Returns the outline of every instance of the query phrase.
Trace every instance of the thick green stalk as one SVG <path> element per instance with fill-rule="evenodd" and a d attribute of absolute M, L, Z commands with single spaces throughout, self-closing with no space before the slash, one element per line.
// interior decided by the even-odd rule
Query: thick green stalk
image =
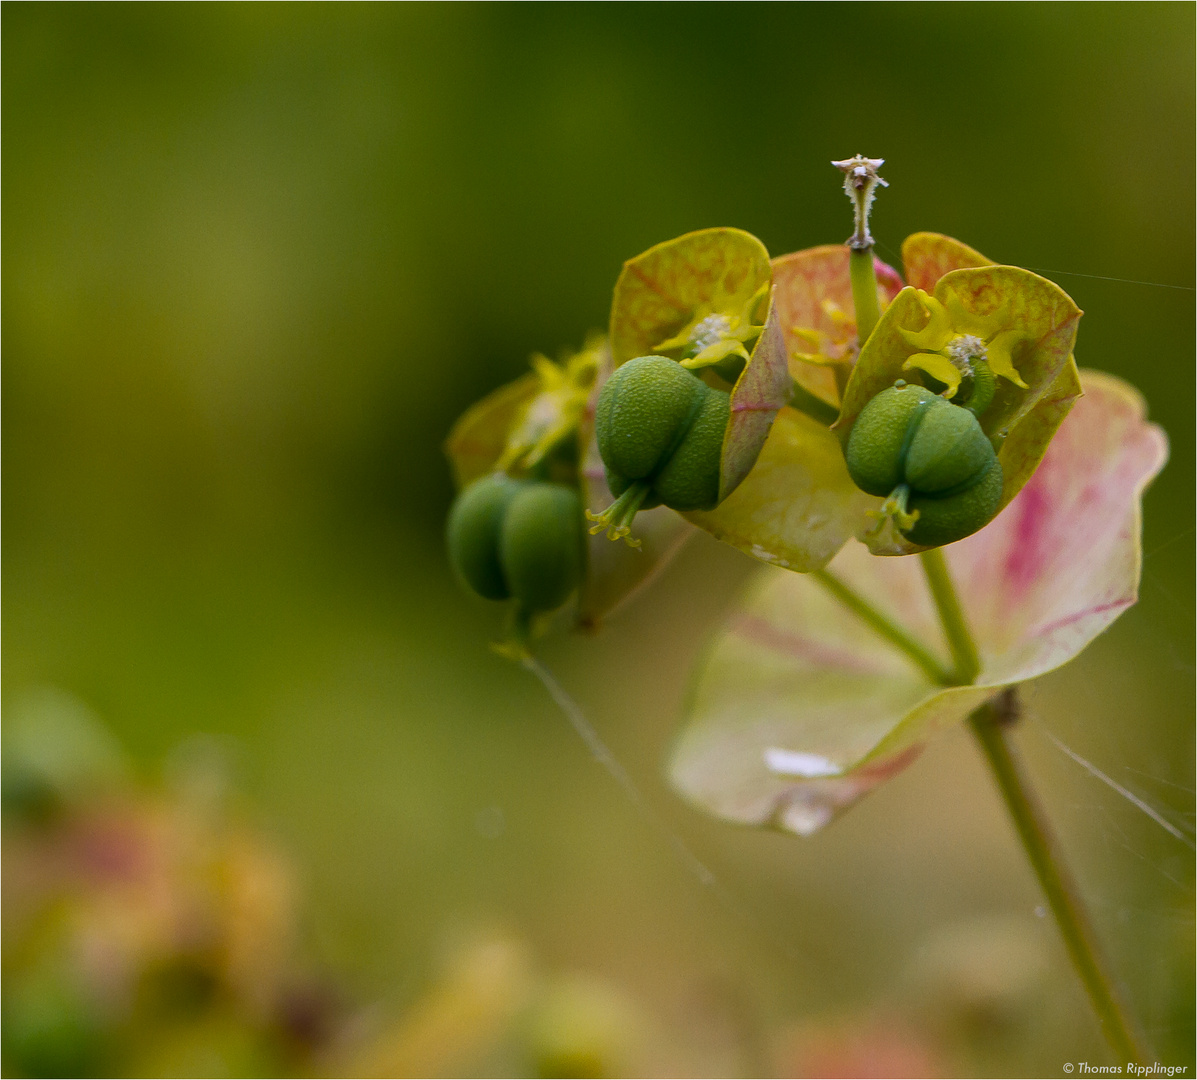
<path fill-rule="evenodd" d="M 968 685 L 975 681 L 981 669 L 978 653 L 958 598 L 945 560 L 940 548 L 934 548 L 921 553 L 920 557 L 935 604 L 956 665 L 953 682 L 959 685 Z"/>
<path fill-rule="evenodd" d="M 858 338 L 862 346 L 878 323 L 880 316 L 873 248 L 871 244 L 867 247 L 858 248 L 852 245 L 850 252 L 849 267 Z"/>
<path fill-rule="evenodd" d="M 1143 1063 L 1149 1060 L 1115 991 L 1077 885 L 1065 867 L 1059 845 L 1009 737 L 1009 726 L 1017 717 L 1017 687 L 1013 687 L 973 712 L 968 721 L 982 748 L 1063 937 L 1070 956 L 1088 994 L 1108 1042 L 1120 1060 Z M 921 553 L 924 571 L 955 661 L 954 682 L 961 685 L 973 684 L 980 672 L 980 659 L 941 549 L 937 548 Z"/>
<path fill-rule="evenodd" d="M 983 750 L 1056 921 L 1074 965 L 1084 985 L 1107 1040 L 1121 1062 L 1148 1063 L 1151 1059 L 1118 996 L 1112 978 L 1103 961 L 1098 940 L 1088 917 L 1079 889 L 1064 863 L 1061 850 L 1043 809 L 1035 795 L 1010 737 L 1010 720 L 1017 709 L 1015 688 L 1004 693 L 1005 701 L 989 702 L 973 712 L 968 721 Z"/>
<path fill-rule="evenodd" d="M 934 655 L 904 629 L 878 610 L 831 572 L 824 568 L 812 572 L 810 576 L 818 581 L 842 603 L 856 614 L 879 634 L 904 653 L 936 683 L 943 685 L 953 685 L 953 674 Z"/>
<path fill-rule="evenodd" d="M 836 407 L 826 402 L 803 387 L 796 381 L 792 379 L 790 406 L 826 426 L 830 426 L 838 419 L 839 411 Z"/>
<path fill-rule="evenodd" d="M 1065 867 L 1057 841 L 1009 740 L 1008 729 L 1017 712 L 1017 688 L 1012 688 L 974 711 L 969 719 L 1012 816 L 1019 835 L 1109 1043 L 1122 1061 L 1144 1063 L 1149 1059 L 1116 994 L 1077 886 Z M 922 565 L 953 657 L 954 669 L 948 672 L 923 645 L 828 571 L 817 571 L 814 575 L 829 591 L 941 685 L 973 685 L 981 672 L 980 658 L 941 549 L 935 548 L 921 554 Z M 854 203 L 856 229 L 850 241 L 849 269 L 859 340 L 863 346 L 880 318 L 871 234 L 867 225 L 874 188 L 885 183 L 876 173 L 884 161 L 858 156 L 833 163 L 845 173 L 845 191 Z"/>

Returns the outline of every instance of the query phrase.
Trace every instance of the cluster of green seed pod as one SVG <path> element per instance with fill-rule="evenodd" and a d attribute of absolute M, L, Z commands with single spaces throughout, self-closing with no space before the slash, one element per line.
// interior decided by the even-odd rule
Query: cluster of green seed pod
<path fill-rule="evenodd" d="M 976 414 L 988 403 L 992 390 L 980 402 L 975 394 L 967 403 L 977 409 L 955 404 L 923 387 L 899 382 L 875 396 L 861 412 L 851 430 L 844 455 L 853 481 L 867 493 L 888 498 L 883 513 L 892 517 L 901 532 L 913 544 L 936 547 L 962 539 L 986 525 L 997 513 L 1003 490 L 1003 473 L 991 442 L 982 429 Z"/>
<path fill-rule="evenodd" d="M 480 597 L 498 601 L 515 599 L 517 636 L 522 636 L 532 616 L 558 609 L 583 580 L 586 564 L 586 541 L 581 501 L 575 488 L 561 483 L 512 478 L 502 473 L 494 473 L 474 481 L 459 494 L 451 509 L 447 526 L 447 544 L 451 563 L 465 584 Z"/>
<path fill-rule="evenodd" d="M 607 528 L 612 538 L 627 535 L 632 518 L 640 510 L 662 505 L 681 512 L 712 509 L 719 504 L 722 448 L 730 414 L 730 394 L 714 388 L 675 361 L 658 355 L 633 358 L 619 367 L 604 384 L 596 406 L 595 425 L 596 439 L 609 487 L 616 500 L 603 515 L 590 517 L 599 523 L 592 532 Z"/>

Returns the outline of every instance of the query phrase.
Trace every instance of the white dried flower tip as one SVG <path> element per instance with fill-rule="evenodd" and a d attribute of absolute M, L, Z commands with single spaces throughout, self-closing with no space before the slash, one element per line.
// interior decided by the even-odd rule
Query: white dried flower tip
<path fill-rule="evenodd" d="M 878 175 L 878 170 L 884 163 L 884 159 L 871 159 L 858 154 L 851 158 L 832 162 L 834 166 L 844 173 L 844 191 L 853 202 L 855 213 L 855 231 L 848 243 L 857 250 L 873 247 L 873 239 L 868 229 L 868 220 L 876 188 L 880 186 L 888 186 L 887 182 Z"/>

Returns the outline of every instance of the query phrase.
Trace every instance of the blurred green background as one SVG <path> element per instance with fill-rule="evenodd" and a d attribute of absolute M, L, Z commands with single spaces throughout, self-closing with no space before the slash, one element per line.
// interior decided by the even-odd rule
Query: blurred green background
<path fill-rule="evenodd" d="M 88 704 L 151 777 L 179 743 L 202 732 L 223 745 L 250 814 L 288 853 L 300 881 L 303 949 L 351 998 L 402 1014 L 428 987 L 446 941 L 500 926 L 551 971 L 587 973 L 627 1004 L 650 1056 L 604 1066 L 675 1075 L 796 1074 L 812 1038 L 914 1024 L 948 1070 L 1055 1076 L 1063 1060 L 1109 1060 L 991 785 L 962 732 L 945 736 L 911 769 L 812 840 L 737 831 L 685 808 L 660 773 L 694 659 L 754 565 L 703 536 L 658 584 L 594 639 L 551 638 L 542 651 L 665 817 L 717 874 L 730 901 L 702 889 L 587 754 L 535 682 L 487 650 L 499 616 L 455 587 L 440 546 L 452 486 L 440 446 L 455 416 L 483 394 L 603 325 L 620 262 L 658 241 L 706 225 L 740 225 L 777 253 L 846 238 L 851 214 L 829 160 L 860 152 L 888 159 L 873 228 L 890 262 L 909 231 L 942 230 L 1003 261 L 1049 272 L 1084 308 L 1077 360 L 1135 382 L 1172 440 L 1172 461 L 1146 497 L 1143 599 L 1074 665 L 1033 685 L 1023 743 L 1135 1006 L 1165 1061 L 1192 1061 L 1192 852 L 1060 754 L 1045 729 L 1191 831 L 1193 774 L 1194 10 L 1190 4 L 120 5 L 6 4 L 3 13 L 3 467 L 4 707 L 14 710 L 34 687 L 59 687 Z M 996 921 L 1044 970 L 1004 984 L 987 956 Z M 976 1027 L 964 982 L 992 980 L 1016 1005 Z M 941 954 L 965 973 L 925 975 Z"/>

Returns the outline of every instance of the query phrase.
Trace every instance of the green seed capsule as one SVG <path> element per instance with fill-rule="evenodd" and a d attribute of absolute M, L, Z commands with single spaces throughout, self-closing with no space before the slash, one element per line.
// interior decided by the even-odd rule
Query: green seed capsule
<path fill-rule="evenodd" d="M 462 491 L 452 506 L 447 525 L 447 546 L 451 564 L 468 587 L 483 598 L 494 600 L 507 600 L 512 595 L 499 558 L 499 539 L 503 521 L 510 503 L 525 486 L 525 482 L 514 480 L 500 472 L 477 480 Z"/>
<path fill-rule="evenodd" d="M 877 394 L 862 410 L 850 433 L 845 454 L 848 469 L 856 485 L 870 494 L 890 497 L 895 508 L 895 522 L 912 543 L 937 547 L 964 538 L 987 524 L 997 512 L 1002 493 L 1003 475 L 992 446 L 972 410 L 955 405 L 924 388 L 901 384 Z M 906 516 L 918 510 L 917 518 L 912 524 Z"/>
<path fill-rule="evenodd" d="M 662 357 L 641 357 L 629 361 L 616 370 L 604 385 L 596 407 L 596 436 L 600 454 L 609 473 L 630 481 L 645 479 L 654 475 L 680 442 L 702 403 L 706 386 L 699 379 L 677 363 Z"/>
<path fill-rule="evenodd" d="M 914 490 L 927 493 L 940 493 L 978 479 L 996 459 L 991 443 L 984 435 L 976 418 L 970 411 L 953 405 L 941 398 L 936 398 L 921 416 L 910 437 L 905 456 L 905 480 Z"/>
<path fill-rule="evenodd" d="M 937 396 L 921 386 L 909 385 L 885 390 L 868 402 L 855 421 L 847 443 L 846 460 L 853 481 L 868 494 L 886 496 L 905 480 L 904 466 L 905 452 L 911 430 Z"/>
<path fill-rule="evenodd" d="M 526 484 L 510 503 L 503 521 L 499 545 L 499 556 L 506 580 L 521 609 L 527 612 L 551 611 L 561 606 L 583 579 L 586 561 L 586 544 L 581 501 L 573 488 L 557 483 Z"/>
<path fill-rule="evenodd" d="M 942 546 L 971 535 L 990 521 L 996 514 L 1003 490 L 1003 475 L 1000 463 L 995 459 L 985 473 L 965 490 L 943 497 L 913 495 L 908 504 L 908 511 L 918 510 L 919 515 L 913 526 L 903 534 L 913 543 L 930 547 Z"/>
<path fill-rule="evenodd" d="M 663 503 L 678 511 L 708 510 L 718 506 L 723 442 L 730 417 L 730 395 L 714 389 L 674 361 L 657 355 L 632 359 L 616 370 L 604 386 L 596 406 L 596 437 L 610 489 L 618 500 L 605 514 L 592 518 L 613 537 L 626 536 L 634 513 Z"/>
<path fill-rule="evenodd" d="M 512 479 L 498 472 L 474 482 L 460 494 L 450 513 L 447 534 L 450 561 L 467 586 L 478 595 L 493 600 L 517 599 L 519 611 L 527 614 L 550 611 L 560 606 L 581 582 L 585 571 L 586 548 L 582 506 L 576 490 L 563 484 Z"/>
<path fill-rule="evenodd" d="M 666 506 L 682 512 L 713 509 L 718 503 L 723 441 L 730 416 L 730 395 L 702 385 L 705 392 L 699 411 L 677 448 L 657 473 L 653 482 L 654 493 Z"/>

